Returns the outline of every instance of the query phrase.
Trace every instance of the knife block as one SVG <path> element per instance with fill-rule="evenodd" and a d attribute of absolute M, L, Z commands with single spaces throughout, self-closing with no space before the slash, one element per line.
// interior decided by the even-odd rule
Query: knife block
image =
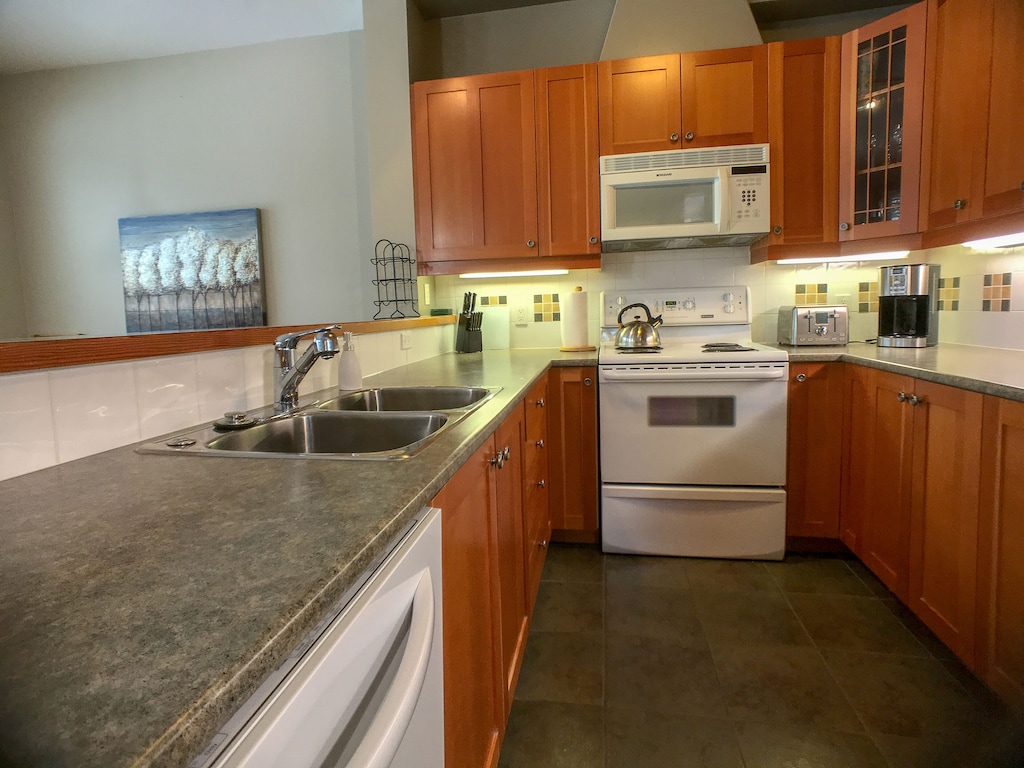
<path fill-rule="evenodd" d="M 455 351 L 467 353 L 478 352 L 482 351 L 482 334 L 480 328 L 470 328 L 471 318 L 464 315 L 459 315 L 456 333 Z"/>

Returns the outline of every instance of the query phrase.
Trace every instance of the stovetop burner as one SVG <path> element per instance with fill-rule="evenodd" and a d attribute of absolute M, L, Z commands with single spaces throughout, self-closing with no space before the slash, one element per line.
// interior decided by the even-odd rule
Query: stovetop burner
<path fill-rule="evenodd" d="M 755 351 L 753 347 L 745 346 L 741 344 L 733 342 L 715 342 L 702 344 L 702 351 L 706 353 L 709 352 L 742 352 Z"/>
<path fill-rule="evenodd" d="M 657 353 L 662 351 L 663 347 L 659 346 L 651 346 L 649 347 L 615 347 L 617 352 L 627 354 L 644 354 Z"/>

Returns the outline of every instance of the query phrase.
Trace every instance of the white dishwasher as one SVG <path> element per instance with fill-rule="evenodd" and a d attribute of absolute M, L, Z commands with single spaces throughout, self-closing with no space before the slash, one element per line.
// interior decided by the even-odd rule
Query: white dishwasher
<path fill-rule="evenodd" d="M 280 669 L 267 680 L 192 764 L 189 768 L 442 768 L 444 762 L 440 515 L 438 509 L 424 508 L 383 561 L 312 631 Z"/>

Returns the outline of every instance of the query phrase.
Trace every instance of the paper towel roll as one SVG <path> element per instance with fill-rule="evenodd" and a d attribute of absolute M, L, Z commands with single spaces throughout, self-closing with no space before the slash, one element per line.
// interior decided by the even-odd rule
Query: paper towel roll
<path fill-rule="evenodd" d="M 572 292 L 562 297 L 560 303 L 561 345 L 560 350 L 565 351 L 591 350 L 595 348 L 589 344 L 589 329 L 587 295 L 579 285 Z"/>

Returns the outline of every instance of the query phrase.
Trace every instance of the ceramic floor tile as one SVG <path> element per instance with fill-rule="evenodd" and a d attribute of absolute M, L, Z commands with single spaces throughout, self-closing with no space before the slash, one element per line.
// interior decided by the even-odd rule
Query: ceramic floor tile
<path fill-rule="evenodd" d="M 786 723 L 853 733 L 864 733 L 864 728 L 856 713 L 832 677 L 822 658 L 817 652 L 802 646 L 777 646 L 737 644 L 720 644 L 712 647 L 712 653 L 732 718 L 739 720 Z"/>
<path fill-rule="evenodd" d="M 838 595 L 789 594 L 789 600 L 818 648 L 833 648 L 917 656 L 929 656 L 928 651 L 885 605 L 884 601 L 871 597 L 857 597 Z"/>
<path fill-rule="evenodd" d="M 806 728 L 806 726 L 781 726 L 773 724 L 739 722 L 735 725 L 746 768 L 890 768 L 888 763 L 869 736 Z M 899 766 L 899 768 L 913 768 L 910 766 Z"/>
<path fill-rule="evenodd" d="M 585 582 L 593 583 L 604 581 L 604 562 L 602 554 L 597 547 L 557 544 L 550 547 L 542 575 L 542 581 Z"/>
<path fill-rule="evenodd" d="M 825 650 L 824 657 L 837 682 L 871 731 L 909 738 L 933 737 L 946 739 L 948 744 L 967 743 L 984 732 L 992 721 L 988 712 L 963 689 L 936 659 L 834 650 Z"/>
<path fill-rule="evenodd" d="M 607 630 L 609 634 L 621 634 L 671 640 L 702 639 L 702 628 L 694 609 L 692 595 L 685 590 L 650 587 L 640 590 L 633 587 L 609 583 L 606 587 Z"/>
<path fill-rule="evenodd" d="M 617 554 L 605 556 L 606 578 L 609 584 L 639 588 L 652 587 L 675 588 L 680 589 L 688 587 L 685 567 L 685 559 L 672 557 L 644 557 Z"/>
<path fill-rule="evenodd" d="M 938 659 L 954 661 L 957 659 L 956 655 L 906 606 L 894 598 L 882 601 L 889 610 L 912 635 L 920 642 L 931 655 Z"/>
<path fill-rule="evenodd" d="M 530 632 L 516 692 L 516 699 L 599 705 L 603 703 L 604 687 L 603 662 L 603 632 L 558 633 L 546 632 Z"/>
<path fill-rule="evenodd" d="M 692 589 L 711 592 L 732 591 L 779 591 L 764 563 L 752 561 L 732 560 L 688 559 L 683 561 L 689 584 Z"/>
<path fill-rule="evenodd" d="M 609 634 L 606 640 L 606 703 L 608 707 L 673 714 L 689 714 L 718 717 L 727 716 L 727 709 L 710 652 L 702 639 L 685 642 Z"/>
<path fill-rule="evenodd" d="M 855 559 L 848 561 L 848 566 L 853 573 L 862 581 L 872 594 L 881 598 L 888 599 L 895 599 L 894 595 L 863 563 Z"/>
<path fill-rule="evenodd" d="M 873 591 L 851 570 L 847 559 L 839 558 L 790 555 L 783 562 L 766 564 L 766 568 L 784 592 L 825 594 L 843 594 L 863 596 L 871 596 Z"/>
<path fill-rule="evenodd" d="M 811 640 L 781 593 L 733 592 L 711 593 L 694 593 L 694 603 L 708 642 L 714 644 L 719 642 L 811 645 Z"/>
<path fill-rule="evenodd" d="M 539 590 L 531 625 L 531 631 L 540 632 L 563 632 L 602 631 L 604 627 L 604 601 L 601 585 L 583 582 L 547 582 Z"/>
<path fill-rule="evenodd" d="M 688 715 L 687 716 L 608 708 L 606 718 L 607 768 L 664 768 L 668 766 L 700 766 L 704 768 L 743 768 L 743 762 L 731 720 Z"/>
<path fill-rule="evenodd" d="M 518 696 L 512 708 L 499 761 L 499 768 L 605 768 L 604 734 L 604 712 L 601 706 L 519 700 Z"/>

